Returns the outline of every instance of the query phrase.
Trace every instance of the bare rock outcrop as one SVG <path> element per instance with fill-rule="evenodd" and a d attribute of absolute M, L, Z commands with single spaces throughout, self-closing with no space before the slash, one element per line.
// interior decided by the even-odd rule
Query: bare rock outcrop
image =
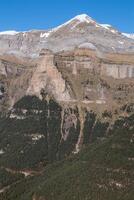
<path fill-rule="evenodd" d="M 52 52 L 47 51 L 43 53 L 41 53 L 41 56 L 38 61 L 37 66 L 34 72 L 32 77 L 28 88 L 26 94 L 32 95 L 36 95 L 41 98 L 41 90 L 44 90 L 53 96 L 54 96 L 55 99 L 59 101 L 66 101 L 70 100 L 69 88 L 68 90 L 67 85 L 67 84 L 65 80 L 62 78 L 62 74 L 60 73 L 56 67 L 53 62 L 54 60 L 54 56 L 52 53 Z"/>
<path fill-rule="evenodd" d="M 114 54 L 104 54 L 104 53 L 100 55 L 96 49 L 92 49 L 90 44 L 88 47 L 86 46 L 80 48 L 76 48 L 72 51 L 66 51 L 55 54 L 51 51 L 47 49 L 42 50 L 38 59 L 33 59 L 27 66 L 23 64 L 19 64 L 14 62 L 10 62 L 5 60 L 1 60 L 0 68 L 1 82 L 1 87 L 5 87 L 3 93 L 7 92 L 6 99 L 8 96 L 8 102 L 10 106 L 11 106 L 22 97 L 26 95 L 35 95 L 42 99 L 41 91 L 44 91 L 54 98 L 59 102 L 61 102 L 64 104 L 74 104 L 79 103 L 83 104 L 87 106 L 93 104 L 103 105 L 108 104 L 108 102 L 118 103 L 117 99 L 124 101 L 132 99 L 133 93 L 134 61 L 132 54 Z M 117 91 L 121 84 L 124 85 L 123 90 Z M 5 94 L 1 94 L 1 98 L 2 96 Z"/>

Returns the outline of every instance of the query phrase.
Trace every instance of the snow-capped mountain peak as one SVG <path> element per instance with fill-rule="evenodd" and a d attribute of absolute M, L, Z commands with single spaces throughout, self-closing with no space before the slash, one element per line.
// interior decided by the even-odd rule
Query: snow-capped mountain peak
<path fill-rule="evenodd" d="M 79 20 L 81 22 L 85 22 L 90 23 L 95 22 L 93 19 L 86 14 L 80 14 L 82 15 L 78 15 L 71 20 L 71 21 L 75 20 Z"/>
<path fill-rule="evenodd" d="M 134 52 L 133 40 L 126 37 L 133 37 L 131 35 L 123 36 L 123 34 L 121 33 L 112 26 L 108 24 L 102 24 L 93 19 L 89 16 L 85 14 L 81 14 L 76 16 L 63 24 L 54 28 L 47 30 L 34 30 L 22 32 L 12 31 L 8 31 L 0 32 L 0 44 L 2 44 L 0 48 L 0 54 L 6 53 L 11 54 L 28 56 L 32 58 L 38 56 L 41 49 L 49 49 L 55 52 L 68 50 L 72 49 L 76 47 L 85 48 L 89 48 L 94 50 L 114 52 L 118 51 L 119 52 L 125 51 L 128 52 Z"/>
<path fill-rule="evenodd" d="M 106 30 L 116 34 L 117 33 L 119 32 L 110 25 L 108 24 L 100 24 L 98 23 L 89 16 L 86 14 L 81 14 L 79 15 L 78 15 L 68 21 L 57 27 L 53 29 L 52 28 L 52 32 L 54 32 L 60 29 L 61 28 L 65 27 L 70 25 L 70 29 L 73 29 L 78 25 L 82 23 L 89 24 L 90 26 L 90 24 L 95 26 L 97 28 L 101 28 L 106 29 Z"/>
<path fill-rule="evenodd" d="M 64 27 L 70 24 L 73 24 L 73 28 L 75 28 L 75 26 L 81 23 L 89 23 L 87 24 L 91 23 L 96 24 L 96 23 L 92 18 L 85 14 L 80 14 L 82 15 L 78 15 L 68 21 L 61 25 L 53 29 L 52 30 L 52 31 L 56 31 L 60 28 Z"/>

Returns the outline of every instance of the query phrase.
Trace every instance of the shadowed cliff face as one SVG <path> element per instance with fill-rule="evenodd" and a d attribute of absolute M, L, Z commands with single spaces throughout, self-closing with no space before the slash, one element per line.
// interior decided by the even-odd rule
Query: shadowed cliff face
<path fill-rule="evenodd" d="M 98 161 L 104 151 L 105 154 L 105 142 L 109 138 L 116 132 L 120 134 L 118 144 L 111 144 L 113 149 L 119 149 L 122 142 L 122 130 L 126 129 L 124 133 L 125 139 L 127 129 L 132 132 L 133 115 L 129 118 L 130 115 L 134 113 L 134 41 L 127 38 L 113 28 L 99 24 L 86 15 L 81 15 L 71 20 L 63 25 L 49 31 L 34 31 L 22 33 L 16 33 L 13 35 L 6 35 L 0 34 L 0 42 L 1 46 L 0 51 L 0 174 L 2 174 L 2 182 L 0 179 L 0 192 L 6 200 L 6 192 L 10 187 L 9 183 L 15 186 L 20 180 L 24 179 L 28 176 L 42 175 L 44 168 L 49 170 L 49 165 L 53 168 L 57 168 L 57 164 L 53 166 L 54 162 L 64 160 L 74 154 L 78 154 L 86 146 L 90 144 L 91 148 L 95 144 L 100 145 L 100 149 L 97 154 L 92 156 L 92 148 L 91 151 L 91 161 L 95 164 L 94 156 L 101 155 L 97 157 Z M 124 192 L 124 186 L 112 181 L 105 185 L 100 182 L 98 189 L 107 188 L 108 194 L 111 186 L 119 188 L 122 187 Z M 37 183 L 41 184 L 39 178 L 33 191 L 28 194 L 34 200 L 45 199 L 41 192 L 36 195 Z M 74 172 L 80 164 L 80 172 L 86 162 L 83 162 L 83 153 L 82 160 L 77 167 L 75 165 Z M 105 166 L 104 174 L 108 173 L 106 165 L 103 167 L 100 161 L 100 166 L 101 172 Z M 133 143 L 133 138 L 128 133 L 130 141 L 125 144 Z M 116 163 L 116 154 L 110 159 Z M 96 172 L 92 166 L 91 171 L 91 179 L 92 177 L 92 169 L 96 176 Z M 89 170 L 89 166 L 87 166 L 86 177 Z M 109 149 L 112 156 L 113 150 Z M 78 183 L 75 178 L 76 188 Z M 101 141 L 104 146 L 101 149 Z M 68 194 L 70 200 L 72 194 Z M 133 160 L 132 154 L 129 158 Z M 77 177 L 82 174 L 78 172 Z M 90 161 L 88 165 L 93 164 Z M 68 170 L 65 169 L 65 175 Z M 111 192 L 113 196 L 113 187 Z M 106 160 L 110 158 L 106 156 Z M 91 185 L 87 185 L 89 189 Z M 14 199 L 14 195 L 10 200 Z M 88 179 L 87 183 L 91 182 Z M 15 193 L 15 198 L 18 198 Z M 123 146 L 125 152 L 126 148 Z M 46 186 L 49 186 L 49 182 Z"/>
<path fill-rule="evenodd" d="M 55 54 L 49 51 L 44 50 L 40 53 L 40 57 L 34 60 L 26 66 L 25 63 L 20 64 L 4 60 L 1 60 L 0 68 L 1 98 L 2 102 L 4 102 L 7 108 L 12 106 L 21 98 L 25 95 L 37 95 L 41 100 L 41 91 L 43 90 L 51 96 L 58 102 L 63 105 L 68 105 L 70 104 L 80 106 L 93 108 L 102 106 L 103 107 L 113 107 L 118 108 L 119 104 L 131 103 L 133 99 L 133 94 L 134 84 L 133 80 L 134 74 L 134 60 L 132 54 L 106 54 L 98 55 L 98 52 L 95 50 L 83 48 L 79 48 L 72 51 Z"/>
<path fill-rule="evenodd" d="M 7 117 L 1 117 L 0 120 L 1 125 L 0 130 L 1 134 L 0 135 L 1 140 L 0 145 L 1 149 L 3 149 L 3 154 L 0 158 L 0 165 L 6 167 L 16 169 L 24 169 L 26 170 L 35 169 L 39 170 L 40 169 L 47 164 L 62 159 L 68 155 L 73 152 L 79 136 L 80 124 L 78 112 L 77 108 L 66 108 L 64 109 L 57 103 L 52 99 L 47 96 L 43 96 L 43 100 L 41 100 L 35 96 L 25 96 L 16 103 L 11 111 Z"/>
<path fill-rule="evenodd" d="M 0 163 L 3 167 L 13 168 L 26 171 L 31 169 L 40 170 L 49 163 L 65 158 L 71 154 L 75 154 L 79 152 L 85 144 L 92 143 L 97 140 L 102 140 L 109 135 L 119 117 L 127 116 L 134 112 L 134 60 L 133 53 L 123 52 L 114 53 L 109 51 L 101 51 L 92 43 L 87 42 L 72 50 L 55 53 L 47 49 L 42 49 L 37 58 L 29 59 L 11 55 L 5 55 L 1 56 L 0 67 L 0 102 L 1 120 L 0 135 L 1 139 L 0 148 L 1 152 Z"/>
<path fill-rule="evenodd" d="M 106 199 L 113 200 L 113 196 L 117 200 L 121 195 L 123 200 L 132 199 L 133 195 L 133 161 L 134 139 L 133 135 L 134 125 L 133 126 L 134 115 L 127 117 L 123 117 L 117 120 L 116 121 L 112 128 L 108 133 L 110 137 L 105 137 L 105 131 L 108 126 L 106 123 L 102 123 L 95 119 L 97 115 L 92 112 L 86 112 L 86 118 L 84 126 L 84 143 L 95 140 L 95 136 L 100 137 L 100 139 L 92 144 L 86 146 L 78 155 L 69 157 L 63 160 L 52 164 L 42 168 L 45 158 L 50 158 L 55 160 L 55 152 L 57 152 L 57 145 L 59 145 L 59 133 L 60 125 L 59 127 L 61 109 L 60 109 L 58 104 L 51 100 L 47 104 L 34 97 L 27 97 L 15 105 L 14 112 L 18 110 L 26 114 L 26 109 L 30 108 L 26 116 L 29 117 L 28 114 L 32 117 L 31 123 L 34 117 L 37 121 L 37 109 L 46 111 L 46 117 L 49 113 L 49 120 L 44 117 L 42 125 L 42 137 L 38 134 L 31 134 L 32 142 L 31 145 L 30 134 L 33 129 L 35 122 L 32 124 L 32 129 L 30 127 L 27 134 L 24 124 L 23 123 L 23 128 L 20 126 L 19 134 L 17 134 L 18 130 L 15 131 L 15 125 L 13 121 L 12 122 L 14 130 L 11 135 L 14 143 L 11 149 L 10 133 L 8 130 L 7 138 L 2 142 L 10 141 L 8 148 L 10 148 L 10 156 L 7 160 L 7 151 L 5 148 L 5 157 L 3 153 L 0 159 L 0 163 L 4 166 L 9 165 L 5 168 L 9 173 L 14 172 L 14 176 L 17 176 L 17 173 L 28 173 L 30 177 L 15 177 L 12 184 L 3 188 L 3 192 L 0 193 L 0 198 L 3 200 L 11 199 L 16 200 L 22 199 L 29 200 L 57 199 L 63 200 L 72 199 L 72 195 L 77 200 L 78 198 L 83 199 L 88 199 L 92 197 L 96 200 L 98 200 L 98 196 L 101 200 Z M 20 168 L 10 169 L 11 161 L 16 152 L 19 162 L 14 161 L 13 164 L 16 168 L 18 163 Z M 22 152 L 20 143 L 18 143 L 17 139 L 21 137 L 21 143 L 25 142 L 25 147 Z M 107 117 L 111 119 L 111 114 L 107 112 L 103 113 L 103 117 Z M 23 131 L 28 135 L 29 133 L 29 140 L 23 138 Z M 34 161 L 31 165 L 32 170 L 27 167 L 29 160 Z M 76 125 L 76 121 L 74 116 L 74 112 L 70 111 L 73 115 L 73 121 Z M 39 163 L 38 168 L 38 172 L 34 164 Z M 70 127 L 71 123 L 67 123 L 66 128 Z M 44 129 L 44 122 L 48 122 Z M 18 148 L 16 148 L 16 142 L 17 140 Z M 67 119 L 65 116 L 65 121 L 69 121 Z M 54 128 L 50 122 L 53 122 Z M 49 152 L 49 154 L 44 154 L 45 152 Z M 29 100 L 30 105 L 26 102 Z M 18 150 L 21 150 L 20 155 Z M 47 142 L 45 143 L 46 138 L 47 138 Z M 34 116 L 32 114 L 34 110 Z M 36 131 L 37 129 L 37 123 L 36 125 Z M 9 127 L 11 131 L 11 125 Z M 58 149 L 62 147 L 60 145 Z M 46 150 L 45 147 L 49 147 Z M 4 158 L 6 159 L 4 164 Z M 6 184 L 4 180 L 4 186 Z M 69 190 L 65 189 L 69 187 Z M 12 158 L 10 161 L 11 156 L 12 154 Z M 21 118 L 21 123 L 23 122 Z M 69 148 L 70 143 L 68 143 Z"/>
<path fill-rule="evenodd" d="M 32 66 L 28 65 L 28 66 L 20 62 L 20 64 L 18 61 L 14 60 L 8 61 L 11 59 L 9 59 L 3 58 L 5 59 L 1 59 L 0 66 L 0 97 L 1 95 L 0 102 L 0 111 L 6 111 L 13 106 L 15 102 L 24 96 L 27 88 L 29 84 L 29 82 L 31 78 L 32 72 L 33 74 L 34 65 Z"/>
<path fill-rule="evenodd" d="M 134 110 L 133 104 L 129 105 L 128 104 L 118 110 L 111 111 L 108 109 L 104 111 L 94 109 L 93 111 L 90 107 L 81 106 L 81 103 L 74 106 L 61 105 L 58 103 L 47 94 L 42 91 L 42 100 L 35 96 L 25 96 L 18 101 L 13 107 L 8 114 L 8 115 L 0 117 L 0 147 L 1 151 L 0 162 L 0 166 L 6 168 L 25 172 L 30 174 L 37 173 L 41 172 L 44 167 L 48 164 L 57 161 L 61 160 L 69 156 L 69 155 L 78 153 L 84 145 L 90 144 L 96 141 L 100 141 L 107 137 L 111 132 L 114 128 L 114 125 L 118 119 L 131 114 Z"/>
<path fill-rule="evenodd" d="M 63 77 L 69 85 L 71 89 L 70 93 L 72 97 L 72 101 L 74 99 L 81 104 L 86 107 L 95 107 L 99 105 L 103 107 L 107 107 L 109 105 L 117 107 L 121 104 L 125 104 L 127 102 L 131 103 L 133 100 L 134 80 L 133 82 L 134 74 L 134 61 L 132 55 L 126 55 L 116 54 L 115 56 L 112 54 L 104 54 L 99 56 L 96 51 L 90 50 L 92 49 L 76 49 L 71 52 L 63 52 L 54 56 L 54 61 L 57 68 L 61 73 Z"/>

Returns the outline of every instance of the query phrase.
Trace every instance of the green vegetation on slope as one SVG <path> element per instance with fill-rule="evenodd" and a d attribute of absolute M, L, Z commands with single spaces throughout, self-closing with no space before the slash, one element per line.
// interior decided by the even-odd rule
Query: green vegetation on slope
<path fill-rule="evenodd" d="M 15 173 L 17 174 L 13 173 L 9 172 L 9 171 L 4 169 L 0 169 L 0 189 L 5 188 L 3 187 L 9 186 L 9 185 L 21 180 L 23 177 L 24 179 L 24 175 L 23 174 Z"/>
<path fill-rule="evenodd" d="M 80 154 L 71 157 L 64 161 L 49 165 L 46 167 L 44 172 L 39 176 L 28 178 L 15 185 L 12 186 L 2 194 L 0 196 L 0 200 L 68 200 L 133 200 L 134 194 L 134 189 L 133 191 L 134 183 L 134 118 L 133 114 L 130 118 L 123 118 L 117 121 L 114 126 L 110 136 L 107 138 L 100 141 L 94 143 L 84 148 Z"/>
<path fill-rule="evenodd" d="M 39 170 L 48 164 L 61 159 L 70 154 L 74 149 L 76 143 L 78 139 L 79 131 L 79 120 L 77 120 L 76 128 L 72 122 L 71 112 L 78 112 L 69 108 L 64 114 L 65 118 L 61 120 L 61 115 L 62 109 L 60 105 L 51 98 L 48 103 L 46 100 L 41 100 L 35 96 L 25 96 L 17 102 L 11 112 L 8 117 L 0 116 L 0 148 L 3 152 L 0 156 L 0 166 L 7 168 L 26 171 L 33 170 Z M 62 132 L 64 133 L 66 129 L 68 135 L 65 141 L 62 135 Z M 62 125 L 66 123 L 68 125 Z M 63 131 L 60 129 L 64 129 Z"/>

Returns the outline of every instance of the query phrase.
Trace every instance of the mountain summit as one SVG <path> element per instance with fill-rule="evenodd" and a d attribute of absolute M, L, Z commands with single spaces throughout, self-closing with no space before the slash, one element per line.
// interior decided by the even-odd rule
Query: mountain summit
<path fill-rule="evenodd" d="M 93 23 L 95 23 L 95 21 L 90 17 L 86 14 L 80 14 L 82 15 L 78 15 L 73 18 L 64 24 L 63 25 L 67 24 L 74 21 L 75 20 L 79 21 L 80 22 Z"/>
<path fill-rule="evenodd" d="M 38 57 L 39 53 L 43 48 L 51 50 L 54 52 L 58 52 L 64 50 L 70 50 L 83 44 L 84 43 L 92 43 L 98 51 L 102 52 L 117 52 L 124 53 L 122 52 L 134 53 L 134 40 L 129 38 L 125 35 L 121 33 L 110 25 L 98 23 L 86 14 L 82 14 L 75 17 L 61 25 L 55 28 L 48 30 L 37 30 L 25 32 L 8 31 L 0 33 L 0 54 L 13 54 L 20 57 Z"/>
<path fill-rule="evenodd" d="M 133 199 L 133 180 L 132 176 L 134 156 L 133 144 L 134 142 L 134 100 L 134 40 L 128 38 L 108 24 L 99 24 L 87 15 L 83 14 L 77 16 L 63 24 L 50 30 L 36 30 L 25 32 L 17 32 L 13 31 L 1 33 L 0 36 L 0 200 L 38 200 L 87 200 L 91 199 L 98 200 L 128 200 Z"/>

